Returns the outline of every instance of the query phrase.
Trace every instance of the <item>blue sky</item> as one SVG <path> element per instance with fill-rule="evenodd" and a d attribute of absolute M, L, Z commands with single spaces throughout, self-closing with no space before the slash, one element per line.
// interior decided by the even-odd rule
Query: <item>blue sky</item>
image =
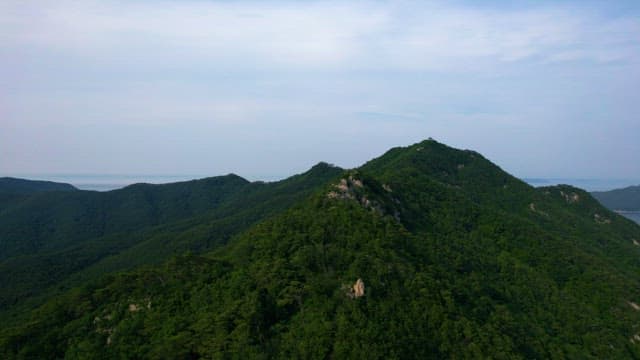
<path fill-rule="evenodd" d="M 422 1 L 285 2 L 211 1 L 5 1 L 0 4 L 0 175 L 60 173 L 153 174 L 192 174 L 215 175 L 233 172 L 252 178 L 275 178 L 303 171 L 321 160 L 345 167 L 354 167 L 394 146 L 407 145 L 430 137 L 453 146 L 477 150 L 514 175 L 524 177 L 640 178 L 640 90 L 640 3 L 629 1 L 426 2 Z"/>

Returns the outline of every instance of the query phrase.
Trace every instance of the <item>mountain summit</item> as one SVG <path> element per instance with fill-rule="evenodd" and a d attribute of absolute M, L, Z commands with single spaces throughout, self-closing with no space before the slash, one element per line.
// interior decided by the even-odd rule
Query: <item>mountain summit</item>
<path fill-rule="evenodd" d="M 640 358 L 640 226 L 604 208 L 585 191 L 567 186 L 534 188 L 508 174 L 476 152 L 454 149 L 430 139 L 408 147 L 394 149 L 356 169 L 344 170 L 322 164 L 279 185 L 255 184 L 256 188 L 242 187 L 243 201 L 212 207 L 212 214 L 227 206 L 237 210 L 229 213 L 234 222 L 252 218 L 250 226 L 237 227 L 221 241 L 223 222 L 210 217 L 194 216 L 181 220 L 178 233 L 160 224 L 148 231 L 168 244 L 199 236 L 196 230 L 207 224 L 216 246 L 198 248 L 160 264 L 122 273 L 88 277 L 71 291 L 52 293 L 44 304 L 29 311 L 27 319 L 3 330 L 0 343 L 4 358 L 52 357 L 83 358 L 492 358 L 504 359 L 555 358 Z M 263 217 L 252 211 L 265 202 Z M 294 200 L 286 195 L 302 188 Z M 131 237 L 144 242 L 145 234 Z"/>

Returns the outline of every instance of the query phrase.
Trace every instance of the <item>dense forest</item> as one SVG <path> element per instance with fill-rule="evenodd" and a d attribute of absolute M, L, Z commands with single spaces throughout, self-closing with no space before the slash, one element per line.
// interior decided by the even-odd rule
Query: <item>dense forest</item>
<path fill-rule="evenodd" d="M 20 314 L 55 294 L 108 273 L 135 268 L 142 265 L 159 264 L 173 256 L 187 252 L 201 253 L 225 243 L 230 237 L 266 217 L 284 210 L 310 194 L 314 188 L 339 175 L 343 170 L 321 162 L 305 173 L 274 183 L 250 182 L 236 175 L 230 175 L 165 185 L 135 184 L 122 189 L 103 193 L 92 191 L 76 191 L 72 193 L 50 192 L 21 197 L 7 196 L 0 207 L 0 318 L 5 324 L 21 320 Z"/>
<path fill-rule="evenodd" d="M 589 193 L 567 185 L 533 188 L 505 172 L 476 152 L 450 148 L 431 139 L 408 147 L 394 149 L 356 169 L 344 170 L 322 163 L 305 173 L 276 183 L 251 183 L 234 175 L 163 186 L 137 185 L 110 193 L 54 192 L 9 199 L 0 206 L 1 316 L 5 323 L 0 334 L 0 353 L 3 358 L 159 358 L 493 358 L 497 359 L 562 358 L 640 358 L 640 226 L 600 205 Z"/>

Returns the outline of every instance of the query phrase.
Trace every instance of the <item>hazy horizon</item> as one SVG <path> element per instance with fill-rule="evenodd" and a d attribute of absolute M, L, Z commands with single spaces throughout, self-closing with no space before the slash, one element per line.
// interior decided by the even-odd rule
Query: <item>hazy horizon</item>
<path fill-rule="evenodd" d="M 335 2 L 161 0 L 128 2 L 113 0 L 40 2 L 11 0 L 0 3 L 0 168 L 0 177 L 16 174 L 203 174 L 207 176 L 234 173 L 244 176 L 290 176 L 322 160 L 346 168 L 355 167 L 395 146 L 406 146 L 430 137 L 453 147 L 475 150 L 518 178 L 640 178 L 640 118 L 640 37 L 640 2 L 630 1 L 550 1 L 428 2 L 414 1 L 386 2 L 375 1 Z"/>
<path fill-rule="evenodd" d="M 5 176 L 33 180 L 40 180 L 67 183 L 71 184 L 82 190 L 111 191 L 136 183 L 164 184 L 205 178 L 217 176 L 223 176 L 229 174 L 202 174 L 198 175 L 158 174 L 18 174 L 8 175 L 0 174 L 0 178 Z M 626 179 L 616 178 L 519 178 L 534 187 L 568 184 L 589 191 L 605 191 L 633 186 L 640 186 L 640 178 L 630 178 Z M 250 181 L 262 181 L 269 182 L 282 180 L 300 173 L 269 175 L 252 174 L 248 175 L 234 173 Z"/>

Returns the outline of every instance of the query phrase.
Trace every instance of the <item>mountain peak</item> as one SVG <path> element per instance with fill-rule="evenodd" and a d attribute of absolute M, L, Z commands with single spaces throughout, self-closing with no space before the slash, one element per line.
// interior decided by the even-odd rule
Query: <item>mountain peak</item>
<path fill-rule="evenodd" d="M 323 161 L 321 161 L 319 162 L 313 166 L 312 167 L 311 169 L 316 169 L 333 168 L 337 168 L 337 166 L 333 164 L 328 163 Z"/>
<path fill-rule="evenodd" d="M 480 187 L 498 189 L 506 186 L 529 187 L 525 183 L 513 177 L 475 151 L 457 149 L 438 142 L 431 138 L 407 147 L 397 147 L 390 150 L 381 156 L 368 162 L 360 168 L 364 171 L 379 174 L 389 182 L 400 177 L 427 178 L 433 181 L 466 191 L 476 192 Z"/>
<path fill-rule="evenodd" d="M 339 170 L 343 170 L 343 169 L 333 164 L 328 163 L 323 161 L 321 161 L 311 167 L 308 172 L 315 173 L 319 172 L 323 172 Z"/>

